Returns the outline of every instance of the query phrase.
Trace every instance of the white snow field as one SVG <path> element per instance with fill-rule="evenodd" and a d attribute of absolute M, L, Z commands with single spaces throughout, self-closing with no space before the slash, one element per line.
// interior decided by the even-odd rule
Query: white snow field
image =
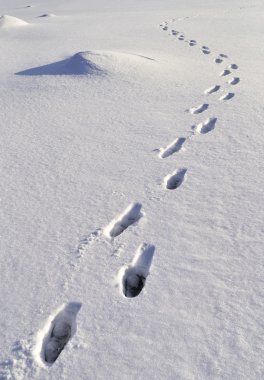
<path fill-rule="evenodd" d="M 263 68 L 264 0 L 81 0 L 69 1 L 33 0 L 29 3 L 19 0 L 0 0 L 0 21 L 1 151 L 0 212 L 1 240 L 0 379 L 87 380 L 264 380 L 264 306 L 263 212 L 264 162 Z"/>

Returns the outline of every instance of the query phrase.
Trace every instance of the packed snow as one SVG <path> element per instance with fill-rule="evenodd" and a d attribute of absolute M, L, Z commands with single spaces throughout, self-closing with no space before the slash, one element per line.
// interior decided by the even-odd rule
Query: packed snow
<path fill-rule="evenodd" d="M 35 0 L 32 4 L 14 0 L 0 0 L 1 166 L 0 201 L 1 249 L 0 380 L 42 379 L 47 380 L 125 380 L 260 380 L 264 378 L 264 319 L 263 200 L 264 172 L 263 168 L 264 122 L 262 94 L 264 54 L 262 39 L 264 28 L 264 4 L 262 0 L 83 0 L 67 1 Z"/>

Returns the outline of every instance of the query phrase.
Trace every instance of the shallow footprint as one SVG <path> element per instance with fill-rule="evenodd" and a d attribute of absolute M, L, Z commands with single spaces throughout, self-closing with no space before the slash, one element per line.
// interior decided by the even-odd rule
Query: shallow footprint
<path fill-rule="evenodd" d="M 209 104 L 202 104 L 197 107 L 190 108 L 188 111 L 192 114 L 198 114 L 203 112 L 207 110 L 209 106 Z"/>
<path fill-rule="evenodd" d="M 223 62 L 223 59 L 219 58 L 216 58 L 215 61 L 215 63 L 219 64 Z"/>
<path fill-rule="evenodd" d="M 204 94 L 211 94 L 215 92 L 219 91 L 220 87 L 220 85 L 216 85 L 214 86 L 213 86 L 204 91 Z"/>
<path fill-rule="evenodd" d="M 221 77 L 226 76 L 232 73 L 231 72 L 231 71 L 227 69 L 223 70 L 219 75 Z"/>
<path fill-rule="evenodd" d="M 240 78 L 238 77 L 235 77 L 231 78 L 228 82 L 228 84 L 233 85 L 235 85 L 239 83 L 240 82 Z"/>
<path fill-rule="evenodd" d="M 162 148 L 159 149 L 159 157 L 163 159 L 168 157 L 177 152 L 181 150 L 183 145 L 186 140 L 186 138 L 181 138 L 183 137 L 179 138 L 178 138 L 168 145 L 166 147 Z"/>
<path fill-rule="evenodd" d="M 170 190 L 174 190 L 181 186 L 185 178 L 185 173 L 186 175 L 187 169 L 185 168 L 180 168 L 172 173 L 172 174 L 167 175 L 164 179 L 164 184 L 165 188 Z"/>
<path fill-rule="evenodd" d="M 191 47 L 196 45 L 198 43 L 194 40 L 189 40 L 188 43 L 190 47 L 191 45 Z"/>
<path fill-rule="evenodd" d="M 215 128 L 215 123 L 216 125 L 217 118 L 209 118 L 204 122 L 200 123 L 196 126 L 194 128 L 196 132 L 201 134 L 205 134 L 211 131 Z"/>
<path fill-rule="evenodd" d="M 202 52 L 205 54 L 210 54 L 211 52 L 209 48 L 210 47 L 204 46 L 202 46 Z"/>
<path fill-rule="evenodd" d="M 137 222 L 143 215 L 141 212 L 142 205 L 139 203 L 134 203 L 130 205 L 130 206 L 126 208 L 124 212 L 115 218 L 105 227 L 103 231 L 105 236 L 109 238 L 114 238 L 118 236 L 124 231 L 131 225 Z"/>
<path fill-rule="evenodd" d="M 230 69 L 236 69 L 234 70 L 238 69 L 238 65 L 236 64 L 231 64 L 227 67 Z"/>
<path fill-rule="evenodd" d="M 232 99 L 235 95 L 234 93 L 227 93 L 223 95 L 219 98 L 220 101 L 224 101 Z"/>
<path fill-rule="evenodd" d="M 155 247 L 156 246 L 144 243 L 139 246 L 139 247 L 131 263 L 120 269 L 119 275 L 120 281 L 119 280 L 121 290 L 124 296 L 128 298 L 134 298 L 140 294 L 145 285 L 146 279 L 149 274 L 150 267 L 154 256 Z"/>

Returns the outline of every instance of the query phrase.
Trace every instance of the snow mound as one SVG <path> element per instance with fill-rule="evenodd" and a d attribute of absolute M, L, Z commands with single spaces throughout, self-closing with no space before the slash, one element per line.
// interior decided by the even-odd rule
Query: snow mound
<path fill-rule="evenodd" d="M 11 16 L 6 15 L 2 15 L 1 17 L 0 15 L 0 27 L 3 28 L 7 28 L 18 27 L 27 25 L 29 24 L 21 19 Z"/>
<path fill-rule="evenodd" d="M 22 71 L 17 73 L 19 75 L 92 75 L 97 74 L 122 73 L 136 73 L 144 67 L 144 62 L 147 66 L 154 63 L 154 59 L 147 57 L 134 54 L 106 51 L 87 51 L 83 52 L 79 52 L 71 57 L 61 61 L 38 67 Z"/>

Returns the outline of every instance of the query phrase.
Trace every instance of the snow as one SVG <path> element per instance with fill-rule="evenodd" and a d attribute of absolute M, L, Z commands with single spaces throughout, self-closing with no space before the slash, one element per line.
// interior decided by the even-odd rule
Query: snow
<path fill-rule="evenodd" d="M 264 52 L 262 46 L 264 3 L 259 0 L 204 1 L 198 0 L 117 0 L 35 1 L 29 4 L 16 0 L 0 1 L 0 38 L 2 58 L 0 68 L 1 98 L 1 174 L 0 197 L 1 252 L 0 379 L 115 379 L 165 379 L 171 380 L 264 379 L 263 288 L 263 115 L 262 92 Z"/>

